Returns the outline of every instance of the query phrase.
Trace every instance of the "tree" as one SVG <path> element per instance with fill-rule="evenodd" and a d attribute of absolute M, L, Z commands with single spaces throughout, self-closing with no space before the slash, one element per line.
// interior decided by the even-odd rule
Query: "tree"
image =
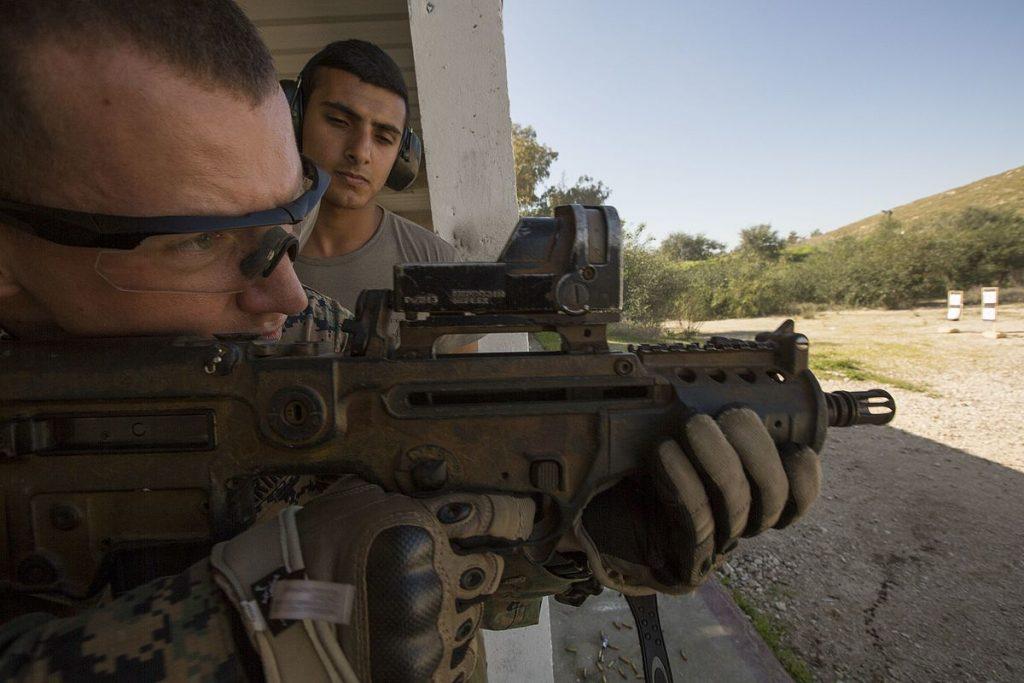
<path fill-rule="evenodd" d="M 802 239 L 796 231 L 791 230 L 785 240 L 786 245 L 792 245 L 797 243 Z"/>
<path fill-rule="evenodd" d="M 558 152 L 538 141 L 536 133 L 532 126 L 522 126 L 513 122 L 512 127 L 512 139 L 516 178 L 516 198 L 521 213 L 528 214 L 536 211 L 541 205 L 540 188 L 549 176 L 551 164 L 558 158 Z"/>
<path fill-rule="evenodd" d="M 714 240 L 701 233 L 693 235 L 683 232 L 677 232 L 669 235 L 663 240 L 659 248 L 660 252 L 675 261 L 696 261 L 705 260 L 721 254 L 725 251 L 725 244 Z"/>
<path fill-rule="evenodd" d="M 739 251 L 755 255 L 768 260 L 777 260 L 785 244 L 785 240 L 779 236 L 778 232 L 772 229 L 769 224 L 760 224 L 741 230 Z"/>
<path fill-rule="evenodd" d="M 584 175 L 579 177 L 574 185 L 566 186 L 564 178 L 559 184 L 551 186 L 545 190 L 541 198 L 541 204 L 544 208 L 544 215 L 548 214 L 557 206 L 569 204 L 598 205 L 604 204 L 612 191 L 600 181 L 595 181 L 590 175 Z"/>
<path fill-rule="evenodd" d="M 520 215 L 549 215 L 555 206 L 574 203 L 593 205 L 604 204 L 611 193 L 610 189 L 600 181 L 588 175 L 581 175 L 574 184 L 568 185 L 564 178 L 558 183 L 542 189 L 549 176 L 552 163 L 558 159 L 558 152 L 538 140 L 536 132 L 532 127 L 512 123 L 512 138 L 516 177 L 516 194 Z"/>

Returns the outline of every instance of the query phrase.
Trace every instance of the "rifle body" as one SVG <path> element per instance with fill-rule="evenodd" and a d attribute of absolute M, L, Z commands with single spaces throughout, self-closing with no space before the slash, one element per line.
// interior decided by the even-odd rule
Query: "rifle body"
<path fill-rule="evenodd" d="M 590 498 L 604 486 L 643 469 L 657 442 L 676 435 L 688 411 L 716 413 L 733 403 L 753 407 L 778 443 L 797 442 L 821 450 L 829 418 L 828 401 L 805 366 L 806 351 L 796 347 L 801 336 L 783 332 L 775 341 L 711 343 L 700 347 L 582 354 L 536 353 L 458 356 L 409 360 L 313 355 L 307 344 L 273 346 L 254 342 L 182 342 L 148 339 L 79 342 L 71 353 L 67 346 L 8 344 L 0 358 L 4 386 L 0 411 L 0 483 L 6 511 L 3 577 L 24 589 L 60 586 L 68 594 L 85 594 L 105 554 L 115 548 L 149 543 L 218 540 L 229 537 L 253 521 L 251 490 L 258 475 L 355 473 L 387 488 L 414 495 L 456 489 L 535 495 L 543 512 L 536 535 L 524 550 L 533 561 L 542 562 Z"/>
<path fill-rule="evenodd" d="M 202 557 L 211 543 L 231 537 L 255 521 L 254 490 L 264 475 L 357 474 L 390 490 L 417 496 L 465 490 L 534 496 L 539 512 L 533 537 L 510 558 L 506 593 L 528 595 L 543 591 L 543 565 L 595 493 L 628 475 L 642 474 L 659 441 L 676 437 L 690 412 L 716 414 L 737 403 L 757 411 L 776 442 L 822 447 L 828 426 L 889 421 L 895 406 L 885 392 L 825 395 L 807 366 L 808 342 L 788 324 L 751 342 L 712 337 L 705 345 L 645 346 L 610 352 L 604 332 L 621 303 L 618 220 L 612 208 L 557 208 L 555 219 L 523 219 L 497 263 L 397 267 L 395 290 L 363 292 L 345 355 L 326 353 L 317 343 L 271 344 L 248 340 L 129 339 L 0 344 L 0 585 L 10 590 L 84 597 L 109 581 L 128 588 L 133 577 L 117 575 L 116 557 L 134 557 L 134 564 Z M 433 356 L 432 344 L 446 333 L 556 331 L 564 339 L 561 352 Z M 386 336 L 391 312 L 406 313 L 396 340 Z"/>

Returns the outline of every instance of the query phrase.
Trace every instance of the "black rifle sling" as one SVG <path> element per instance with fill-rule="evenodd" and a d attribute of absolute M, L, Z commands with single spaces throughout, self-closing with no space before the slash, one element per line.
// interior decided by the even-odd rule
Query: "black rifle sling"
<path fill-rule="evenodd" d="M 635 620 L 643 660 L 644 680 L 648 683 L 671 683 L 672 677 L 667 650 L 660 622 L 656 594 L 645 596 L 625 596 Z"/>

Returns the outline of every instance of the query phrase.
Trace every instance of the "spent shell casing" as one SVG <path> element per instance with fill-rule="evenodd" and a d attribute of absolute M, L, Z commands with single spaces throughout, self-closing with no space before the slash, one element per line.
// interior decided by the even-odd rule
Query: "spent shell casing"
<path fill-rule="evenodd" d="M 567 652 L 576 653 L 578 649 L 574 646 L 567 646 L 563 649 Z"/>
<path fill-rule="evenodd" d="M 680 648 L 679 653 L 679 654 L 683 661 L 688 661 L 688 659 L 684 652 Z"/>

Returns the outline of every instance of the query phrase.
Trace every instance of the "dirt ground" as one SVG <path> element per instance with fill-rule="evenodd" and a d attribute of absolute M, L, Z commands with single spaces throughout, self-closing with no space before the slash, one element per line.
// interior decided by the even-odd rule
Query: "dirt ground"
<path fill-rule="evenodd" d="M 979 308 L 968 309 L 964 322 L 946 323 L 944 309 L 828 312 L 797 320 L 797 328 L 811 339 L 811 354 L 827 361 L 820 375 L 825 389 L 888 387 L 898 402 L 897 416 L 890 426 L 832 430 L 825 449 L 823 496 L 799 526 L 746 541 L 723 569 L 725 580 L 786 632 L 782 642 L 804 660 L 816 680 L 1024 680 L 1024 305 L 1001 306 L 995 328 L 1006 333 L 1006 339 L 990 339 L 981 334 L 993 324 L 981 322 Z M 753 332 L 775 327 L 779 318 L 707 322 L 701 332 L 716 334 Z"/>

